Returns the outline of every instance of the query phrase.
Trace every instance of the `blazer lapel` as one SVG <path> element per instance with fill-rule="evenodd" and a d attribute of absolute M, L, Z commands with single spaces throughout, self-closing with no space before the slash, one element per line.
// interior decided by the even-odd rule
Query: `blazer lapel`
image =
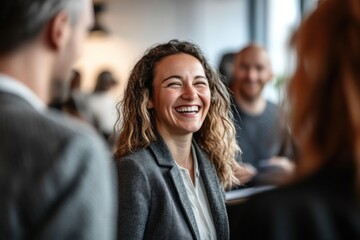
<path fill-rule="evenodd" d="M 211 163 L 200 148 L 194 140 L 193 142 L 197 155 L 199 170 L 200 174 L 202 178 L 207 196 L 213 219 L 217 234 L 217 239 L 228 239 L 229 234 L 228 219 L 225 204 L 223 200 L 225 196 L 223 191 L 220 186 L 215 169 Z"/>
<path fill-rule="evenodd" d="M 186 189 L 180 172 L 178 168 L 174 166 L 170 171 L 170 175 L 176 190 L 178 197 L 179 197 L 179 201 L 188 222 L 191 230 L 195 239 L 200 239 L 200 234 L 199 234 L 196 222 L 195 217 L 192 210 L 190 201 L 187 195 Z"/>
<path fill-rule="evenodd" d="M 180 171 L 177 166 L 176 166 L 171 154 L 165 143 L 159 135 L 158 137 L 158 141 L 150 143 L 150 148 L 151 148 L 160 167 L 161 166 L 170 167 L 169 174 L 174 186 L 175 190 L 177 194 L 179 204 L 185 216 L 185 218 L 194 237 L 194 239 L 200 239 L 200 234 L 199 234 L 196 222 L 195 217 L 192 210 L 190 201 L 187 195 L 186 188 L 183 182 L 182 176 Z"/>

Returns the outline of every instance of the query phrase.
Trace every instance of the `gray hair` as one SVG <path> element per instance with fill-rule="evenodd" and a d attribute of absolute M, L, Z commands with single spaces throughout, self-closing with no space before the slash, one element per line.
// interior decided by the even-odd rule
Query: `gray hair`
<path fill-rule="evenodd" d="M 42 30 L 47 23 L 57 14 L 61 11 L 65 11 L 69 14 L 70 20 L 72 25 L 76 24 L 80 10 L 85 0 L 2 0 L 0 11 L 0 31 L 3 35 L 0 39 L 0 54 L 5 54 L 30 41 L 36 37 Z"/>

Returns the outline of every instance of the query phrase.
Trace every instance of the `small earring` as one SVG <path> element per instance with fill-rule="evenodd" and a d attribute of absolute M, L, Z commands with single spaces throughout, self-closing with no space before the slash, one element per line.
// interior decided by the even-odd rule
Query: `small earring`
<path fill-rule="evenodd" d="M 152 109 L 153 108 L 153 104 L 150 102 L 148 102 L 147 105 L 147 109 Z"/>

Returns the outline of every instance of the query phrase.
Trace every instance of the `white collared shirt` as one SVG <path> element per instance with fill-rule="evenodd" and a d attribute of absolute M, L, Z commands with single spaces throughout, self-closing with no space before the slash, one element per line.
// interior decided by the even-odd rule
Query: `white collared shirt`
<path fill-rule="evenodd" d="M 32 105 L 36 110 L 41 111 L 45 111 L 46 107 L 45 103 L 41 101 L 39 97 L 29 88 L 26 85 L 7 75 L 0 73 L 0 91 L 1 91 L 13 94 L 22 98 Z"/>
<path fill-rule="evenodd" d="M 192 146 L 192 153 L 194 162 L 195 178 L 195 183 L 193 184 L 190 173 L 187 169 L 181 167 L 176 163 L 180 170 L 182 177 L 184 183 L 186 188 L 187 194 L 191 204 L 192 210 L 193 211 L 198 228 L 201 240 L 212 240 L 217 239 L 216 235 L 216 231 L 213 220 L 211 212 L 209 205 L 207 196 L 203 182 L 199 172 L 197 158 L 194 146 Z"/>

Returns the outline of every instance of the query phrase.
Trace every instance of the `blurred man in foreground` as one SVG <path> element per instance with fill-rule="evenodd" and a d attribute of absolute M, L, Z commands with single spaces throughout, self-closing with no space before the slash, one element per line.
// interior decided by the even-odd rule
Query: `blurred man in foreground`
<path fill-rule="evenodd" d="M 3 35 L 0 39 L 0 187 L 1 194 L 0 203 L 0 225 L 1 239 L 113 239 L 115 235 L 116 211 L 115 205 L 116 193 L 113 181 L 113 173 L 110 166 L 110 157 L 105 145 L 93 131 L 80 123 L 48 109 L 46 105 L 52 100 L 51 89 L 53 85 L 66 84 L 64 79 L 68 79 L 72 65 L 79 53 L 80 46 L 85 38 L 93 20 L 90 0 L 4 0 L 0 9 L 0 16 L 7 21 L 0 21 L 0 31 Z"/>

